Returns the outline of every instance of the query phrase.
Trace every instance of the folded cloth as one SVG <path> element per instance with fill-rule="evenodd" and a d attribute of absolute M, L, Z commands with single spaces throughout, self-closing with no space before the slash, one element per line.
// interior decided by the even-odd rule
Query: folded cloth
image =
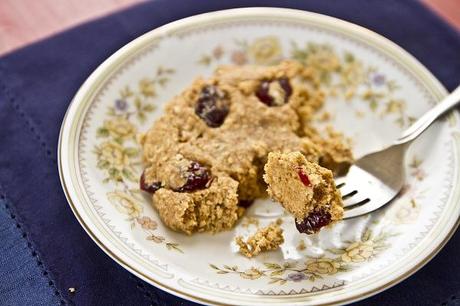
<path fill-rule="evenodd" d="M 34 257 L 41 273 L 46 277 L 45 285 L 56 298 L 52 300 L 68 304 L 87 305 L 193 305 L 142 282 L 119 266 L 101 251 L 85 233 L 72 214 L 60 186 L 56 162 L 57 143 L 60 125 L 68 105 L 78 88 L 89 74 L 107 57 L 130 40 L 165 23 L 195 14 L 222 9 L 247 6 L 279 6 L 308 10 L 342 18 L 369 28 L 395 41 L 424 63 L 450 91 L 460 82 L 460 35 L 416 1 L 387 0 L 311 1 L 285 0 L 252 1 L 248 0 L 225 1 L 158 0 L 145 3 L 113 15 L 80 26 L 5 56 L 0 61 L 0 194 L 8 214 L 14 216 L 14 223 L 19 226 L 30 256 Z M 460 290 L 460 266 L 456 264 L 460 254 L 460 237 L 458 233 L 431 263 L 404 282 L 361 303 L 365 305 L 423 305 L 455 302 Z M 11 279 L 3 271 L 0 275 L 0 293 L 9 290 L 4 283 Z M 8 269 L 9 273 L 21 273 L 19 261 L 6 261 L 19 265 Z M 31 304 L 18 293 L 14 305 Z M 11 252 L 4 252 L 0 256 L 10 256 Z M 67 288 L 77 288 L 73 294 Z"/>

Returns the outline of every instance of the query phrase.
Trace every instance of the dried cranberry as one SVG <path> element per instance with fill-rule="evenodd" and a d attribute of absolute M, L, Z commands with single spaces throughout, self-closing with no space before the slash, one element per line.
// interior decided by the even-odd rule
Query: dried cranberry
<path fill-rule="evenodd" d="M 285 104 L 289 98 L 292 94 L 292 88 L 290 84 L 289 79 L 285 77 L 281 77 L 283 78 L 279 78 L 278 81 L 281 87 L 285 92 Z"/>
<path fill-rule="evenodd" d="M 273 97 L 269 95 L 269 90 L 270 82 L 266 80 L 263 80 L 260 84 L 255 93 L 255 94 L 261 102 L 269 106 L 272 106 L 273 101 Z"/>
<path fill-rule="evenodd" d="M 209 85 L 203 87 L 197 102 L 195 106 L 195 111 L 196 115 L 200 117 L 209 127 L 218 127 L 222 125 L 229 111 L 229 102 L 224 92 L 220 90 L 215 86 Z"/>
<path fill-rule="evenodd" d="M 145 181 L 145 173 L 142 173 L 141 177 L 140 178 L 140 189 L 152 194 L 156 192 L 157 190 L 161 188 L 161 182 L 154 182 L 150 184 L 147 184 Z"/>
<path fill-rule="evenodd" d="M 210 181 L 211 177 L 210 171 L 206 167 L 201 165 L 197 162 L 192 162 L 188 168 L 186 174 L 186 183 L 181 187 L 174 191 L 183 192 L 189 192 L 201 189 L 208 187 L 208 182 Z"/>
<path fill-rule="evenodd" d="M 308 175 L 304 172 L 302 168 L 299 168 L 298 171 L 298 175 L 300 179 L 305 186 L 310 187 L 311 185 L 310 179 L 309 179 Z"/>
<path fill-rule="evenodd" d="M 309 214 L 306 218 L 299 222 L 297 219 L 295 223 L 297 230 L 302 233 L 311 234 L 318 232 L 321 228 L 331 223 L 331 217 L 330 213 L 321 210 L 319 211 L 315 211 Z"/>
<path fill-rule="evenodd" d="M 250 206 L 254 201 L 255 200 L 244 200 L 240 199 L 238 203 L 238 207 L 239 206 L 246 208 Z"/>
<path fill-rule="evenodd" d="M 283 90 L 284 99 L 283 103 L 287 103 L 289 98 L 292 94 L 292 88 L 290 84 L 289 79 L 285 77 L 282 77 L 272 81 L 268 80 L 262 80 L 257 89 L 255 94 L 261 102 L 269 106 L 280 106 L 281 104 L 275 100 L 275 99 L 270 93 L 270 83 L 277 81 L 280 86 Z"/>

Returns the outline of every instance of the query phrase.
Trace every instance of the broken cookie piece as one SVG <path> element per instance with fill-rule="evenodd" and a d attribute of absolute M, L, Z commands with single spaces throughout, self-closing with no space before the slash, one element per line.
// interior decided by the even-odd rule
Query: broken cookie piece
<path fill-rule="evenodd" d="M 297 230 L 302 233 L 311 234 L 318 232 L 321 228 L 341 219 L 343 215 L 343 206 L 340 193 L 336 188 L 333 178 L 332 171 L 322 167 L 315 163 L 309 162 L 300 152 L 282 153 L 275 153 L 273 152 L 268 155 L 268 160 L 264 168 L 265 172 L 264 179 L 268 186 L 268 193 L 270 197 L 282 204 L 285 209 L 295 217 Z"/>
<path fill-rule="evenodd" d="M 236 236 L 235 241 L 240 248 L 239 251 L 241 254 L 249 258 L 256 256 L 260 253 L 266 251 L 274 250 L 278 249 L 280 245 L 284 242 L 283 231 L 279 225 L 275 222 L 270 224 L 266 227 L 258 229 L 256 233 L 248 238 L 246 242 L 243 240 L 242 236 Z"/>

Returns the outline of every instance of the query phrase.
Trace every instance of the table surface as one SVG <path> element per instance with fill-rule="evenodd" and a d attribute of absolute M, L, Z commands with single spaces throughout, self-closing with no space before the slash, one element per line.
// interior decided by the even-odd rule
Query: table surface
<path fill-rule="evenodd" d="M 0 0 L 0 55 L 9 52 L 43 38 L 78 24 L 113 12 L 141 2 L 146 0 L 68 0 L 64 1 L 54 0 L 43 0 L 39 1 L 27 0 Z M 441 16 L 445 20 L 454 27 L 460 30 L 460 0 L 421 0 Z"/>

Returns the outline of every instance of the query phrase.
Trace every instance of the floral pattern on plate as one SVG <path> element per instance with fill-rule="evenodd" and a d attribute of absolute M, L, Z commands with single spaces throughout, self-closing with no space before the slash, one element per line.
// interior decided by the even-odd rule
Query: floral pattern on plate
<path fill-rule="evenodd" d="M 159 244 L 164 243 L 168 250 L 173 250 L 183 253 L 178 243 L 166 241 L 164 237 L 156 233 L 158 223 L 147 216 L 143 215 L 143 206 L 145 201 L 141 194 L 142 192 L 138 187 L 141 166 L 140 149 L 139 144 L 135 141 L 138 130 L 137 126 L 145 121 L 148 114 L 155 110 L 154 98 L 156 97 L 157 87 L 165 87 L 175 70 L 168 68 L 164 68 L 160 66 L 153 78 L 143 78 L 138 83 L 138 87 L 135 91 L 128 86 L 123 87 L 120 91 L 120 97 L 114 101 L 113 105 L 108 107 L 106 114 L 107 118 L 97 130 L 96 136 L 101 142 L 93 149 L 97 159 L 97 166 L 106 176 L 103 183 L 114 182 L 116 187 L 113 191 L 107 193 L 107 198 L 121 214 L 126 215 L 127 221 L 131 223 L 131 228 L 138 226 L 146 233 L 146 240 Z"/>
<path fill-rule="evenodd" d="M 236 266 L 232 266 L 224 265 L 220 267 L 210 263 L 210 267 L 215 270 L 219 274 L 226 274 L 231 273 L 236 274 L 245 279 L 255 280 L 261 278 L 269 278 L 269 284 L 283 285 L 290 281 L 295 282 L 300 282 L 305 280 L 313 282 L 317 279 L 327 275 L 332 275 L 352 269 L 354 264 L 358 264 L 370 260 L 380 252 L 389 247 L 386 242 L 387 238 L 398 234 L 381 233 L 377 236 L 372 236 L 371 230 L 367 230 L 363 235 L 359 241 L 352 242 L 340 249 L 328 249 L 327 252 L 336 256 L 327 256 L 316 258 L 310 258 L 304 262 L 265 263 L 263 268 L 252 267 L 249 269 L 242 271 Z"/>

